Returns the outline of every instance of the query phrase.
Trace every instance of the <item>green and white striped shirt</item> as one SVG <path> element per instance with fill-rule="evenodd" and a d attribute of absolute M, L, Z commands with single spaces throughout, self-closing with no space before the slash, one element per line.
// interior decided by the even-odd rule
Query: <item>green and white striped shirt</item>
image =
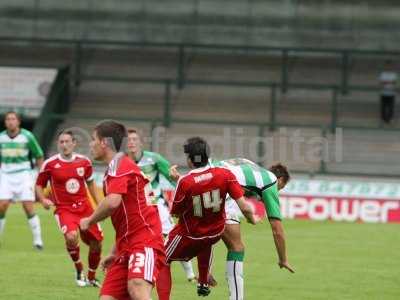
<path fill-rule="evenodd" d="M 268 170 L 263 168 L 251 161 L 243 158 L 233 158 L 235 159 L 221 160 L 223 161 L 210 160 L 210 166 L 220 166 L 229 169 L 235 176 L 241 186 L 245 189 L 258 194 L 262 200 L 266 209 L 267 214 L 269 218 L 283 219 L 282 218 L 280 210 L 280 206 L 277 183 L 277 178 L 273 173 Z"/>
<path fill-rule="evenodd" d="M 12 138 L 8 135 L 6 130 L 0 133 L 0 153 L 1 171 L 4 173 L 15 173 L 27 170 L 31 170 L 30 154 L 36 159 L 44 156 L 41 148 L 33 134 L 29 131 L 25 129 L 21 129 L 18 135 Z"/>
<path fill-rule="evenodd" d="M 155 152 L 143 151 L 142 156 L 136 162 L 139 167 L 149 180 L 151 184 L 152 189 L 154 193 L 155 200 L 158 200 L 159 197 L 161 197 L 160 176 L 162 175 L 175 187 L 175 183 L 170 179 L 169 174 L 170 163 L 161 155 Z"/>

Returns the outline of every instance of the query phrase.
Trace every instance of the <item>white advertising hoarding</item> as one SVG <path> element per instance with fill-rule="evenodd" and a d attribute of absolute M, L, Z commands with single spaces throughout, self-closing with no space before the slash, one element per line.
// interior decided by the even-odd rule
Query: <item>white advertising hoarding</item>
<path fill-rule="evenodd" d="M 0 108 L 3 113 L 9 110 L 15 110 L 28 116 L 33 118 L 38 117 L 46 101 L 47 96 L 55 79 L 57 73 L 57 69 L 43 68 L 6 67 L 5 67 L 0 67 Z"/>

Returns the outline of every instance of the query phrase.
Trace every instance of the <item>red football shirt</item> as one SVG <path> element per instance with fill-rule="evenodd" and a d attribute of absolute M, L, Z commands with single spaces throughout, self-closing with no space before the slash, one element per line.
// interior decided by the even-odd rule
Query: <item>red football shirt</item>
<path fill-rule="evenodd" d="M 213 237 L 222 234 L 225 227 L 225 199 L 227 194 L 236 200 L 243 196 L 243 191 L 232 172 L 227 169 L 220 167 L 210 167 L 206 167 L 193 170 L 179 179 L 176 190 L 172 207 L 171 214 L 179 215 L 179 224 L 182 229 L 182 234 L 195 238 Z"/>
<path fill-rule="evenodd" d="M 85 156 L 73 153 L 71 160 L 65 160 L 58 154 L 51 157 L 44 162 L 37 178 L 36 184 L 44 188 L 46 187 L 48 182 L 50 181 L 52 191 L 51 197 L 57 209 L 67 209 L 73 212 L 77 211 L 84 210 L 84 206 L 89 204 L 86 186 L 86 181 L 93 180 L 93 170 L 91 161 Z"/>
<path fill-rule="evenodd" d="M 120 205 L 111 215 L 112 222 L 116 232 L 116 245 L 118 253 L 131 250 L 136 247 L 150 247 L 155 249 L 164 250 L 163 238 L 161 231 L 161 225 L 157 207 L 148 203 L 145 192 L 145 187 L 148 181 L 137 165 L 126 155 L 118 152 L 110 163 L 106 172 L 103 185 L 105 195 L 114 194 L 118 194 L 122 195 L 122 201 Z"/>

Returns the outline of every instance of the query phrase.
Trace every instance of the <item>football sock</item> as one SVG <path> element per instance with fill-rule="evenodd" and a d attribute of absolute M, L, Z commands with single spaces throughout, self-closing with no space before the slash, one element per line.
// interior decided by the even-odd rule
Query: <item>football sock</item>
<path fill-rule="evenodd" d="M 187 261 L 181 261 L 182 268 L 183 268 L 186 275 L 186 278 L 189 279 L 195 278 L 195 274 L 194 273 L 191 261 L 185 262 Z"/>
<path fill-rule="evenodd" d="M 69 248 L 67 246 L 67 250 L 72 260 L 73 261 L 77 272 L 81 272 L 83 269 L 83 265 L 81 261 L 80 260 L 80 248 L 79 246 L 75 246 L 77 247 Z"/>
<path fill-rule="evenodd" d="M 169 300 L 170 298 L 171 291 L 172 285 L 172 281 L 171 274 L 170 265 L 164 265 L 162 269 L 161 269 L 156 283 L 156 287 L 159 300 Z"/>
<path fill-rule="evenodd" d="M 212 258 L 212 247 L 210 246 L 201 251 L 197 257 L 199 274 L 198 283 L 208 285 L 208 281 L 210 269 Z"/>
<path fill-rule="evenodd" d="M 101 258 L 101 254 L 100 252 L 90 251 L 89 249 L 88 260 L 89 269 L 88 272 L 88 279 L 90 280 L 94 280 L 95 278 L 96 271 L 99 265 Z"/>
<path fill-rule="evenodd" d="M 28 217 L 28 222 L 32 232 L 33 237 L 33 241 L 34 245 L 38 245 L 42 246 L 43 244 L 42 238 L 41 235 L 41 228 L 40 221 L 39 217 L 35 214 L 35 215 Z"/>
<path fill-rule="evenodd" d="M 227 279 L 230 295 L 229 300 L 243 300 L 244 292 L 243 268 L 244 252 L 240 252 L 228 251 L 226 266 L 226 281 Z"/>
<path fill-rule="evenodd" d="M 3 234 L 6 221 L 5 216 L 6 215 L 2 215 L 2 217 L 0 214 L 0 235 L 2 235 Z"/>

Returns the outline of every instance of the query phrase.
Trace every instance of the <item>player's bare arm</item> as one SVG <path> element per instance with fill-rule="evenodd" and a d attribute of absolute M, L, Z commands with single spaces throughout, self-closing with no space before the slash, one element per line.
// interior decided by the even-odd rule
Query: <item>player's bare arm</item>
<path fill-rule="evenodd" d="M 40 169 L 44 161 L 44 158 L 42 157 L 40 157 L 36 159 L 36 165 L 38 169 Z"/>
<path fill-rule="evenodd" d="M 116 248 L 115 244 L 114 244 L 111 249 L 110 253 L 102 260 L 101 265 L 103 271 L 104 271 L 115 261 L 116 255 Z"/>
<path fill-rule="evenodd" d="M 281 220 L 275 219 L 270 219 L 270 222 L 274 240 L 278 255 L 279 259 L 279 263 L 278 264 L 280 268 L 284 268 L 291 272 L 292 273 L 294 273 L 294 270 L 290 265 L 288 261 L 286 249 L 286 243 L 285 236 Z"/>
<path fill-rule="evenodd" d="M 80 228 L 83 230 L 87 230 L 91 226 L 97 223 L 102 221 L 111 215 L 114 210 L 118 208 L 122 201 L 122 196 L 119 194 L 108 194 L 104 201 L 102 201 L 90 217 L 81 219 L 80 224 Z"/>
<path fill-rule="evenodd" d="M 243 196 L 236 200 L 239 207 L 246 219 L 249 223 L 254 225 L 255 223 L 256 225 L 257 221 L 254 215 L 250 205 L 246 202 L 245 198 Z"/>
<path fill-rule="evenodd" d="M 38 199 L 43 206 L 46 210 L 50 209 L 51 206 L 54 206 L 54 204 L 50 199 L 45 196 L 44 190 L 41 186 L 37 185 L 36 186 L 36 194 Z"/>
<path fill-rule="evenodd" d="M 88 190 L 94 201 L 97 205 L 100 203 L 100 198 L 98 194 L 97 187 L 94 180 L 91 180 L 86 182 L 87 184 Z"/>
<path fill-rule="evenodd" d="M 181 176 L 181 175 L 177 169 L 178 166 L 176 165 L 174 165 L 170 167 L 169 172 L 169 176 L 172 180 L 177 181 Z"/>

